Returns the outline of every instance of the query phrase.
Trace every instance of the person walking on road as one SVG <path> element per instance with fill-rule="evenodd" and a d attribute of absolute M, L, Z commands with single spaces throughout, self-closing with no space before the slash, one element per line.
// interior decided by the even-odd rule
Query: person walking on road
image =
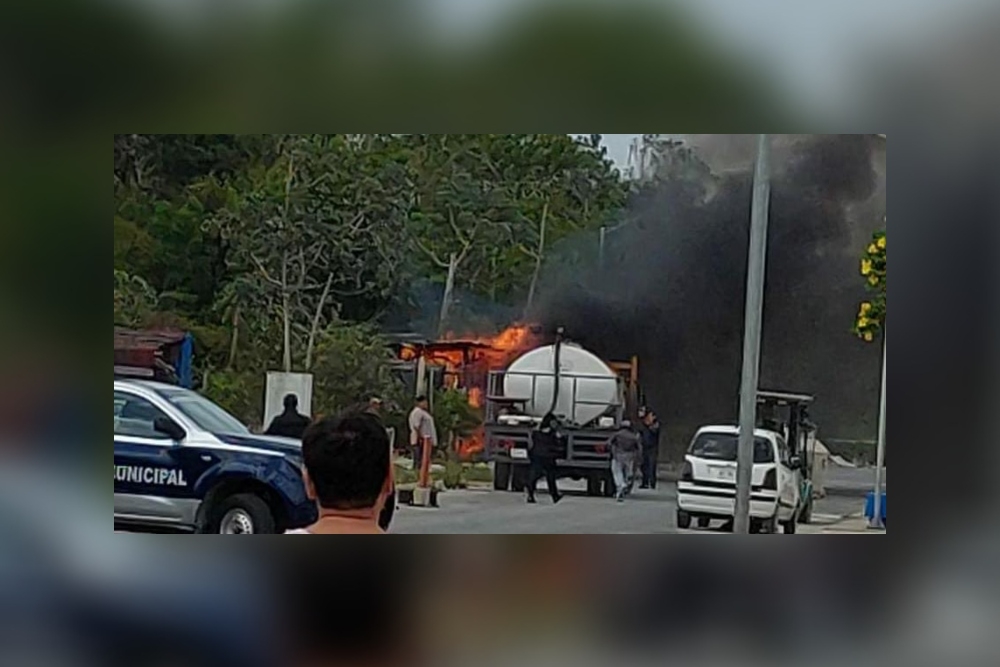
<path fill-rule="evenodd" d="M 641 422 L 641 430 L 643 450 L 642 461 L 642 489 L 657 489 L 658 461 L 661 427 L 657 416 L 652 410 L 647 410 Z"/>
<path fill-rule="evenodd" d="M 409 416 L 410 443 L 413 454 L 413 469 L 419 471 L 421 488 L 427 488 L 429 484 L 429 475 L 430 457 L 438 442 L 436 426 L 433 418 L 429 411 L 429 402 L 426 396 L 421 395 L 417 397 L 415 406 Z"/>
<path fill-rule="evenodd" d="M 273 419 L 265 434 L 269 436 L 280 437 L 302 440 L 304 434 L 311 422 L 309 418 L 298 413 L 298 397 L 294 394 L 288 394 L 283 399 L 284 412 Z"/>
<path fill-rule="evenodd" d="M 562 436 L 558 429 L 558 419 L 551 413 L 546 415 L 537 429 L 532 432 L 529 454 L 530 467 L 527 488 L 528 497 L 526 501 L 530 504 L 536 504 L 535 494 L 538 481 L 544 476 L 554 504 L 560 503 L 562 496 L 557 487 L 557 462 L 562 453 Z"/>
<path fill-rule="evenodd" d="M 620 430 L 611 438 L 610 447 L 612 458 L 612 472 L 616 487 L 616 498 L 618 502 L 623 502 L 626 496 L 630 494 L 634 486 L 642 456 L 642 443 L 640 437 L 633 428 L 631 422 L 624 420 Z"/>

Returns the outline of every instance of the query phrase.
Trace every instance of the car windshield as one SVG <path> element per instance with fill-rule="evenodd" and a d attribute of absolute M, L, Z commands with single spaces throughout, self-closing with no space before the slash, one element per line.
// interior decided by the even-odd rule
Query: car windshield
<path fill-rule="evenodd" d="M 734 434 L 704 433 L 698 436 L 692 445 L 689 452 L 690 455 L 702 459 L 732 462 L 737 461 L 738 441 L 738 436 Z M 775 463 L 772 443 L 768 439 L 757 437 L 755 441 L 754 452 L 754 464 L 760 464 Z"/>
<path fill-rule="evenodd" d="M 247 427 L 223 409 L 195 392 L 181 389 L 160 390 L 161 395 L 190 419 L 200 428 L 210 433 L 235 435 L 249 433 Z"/>

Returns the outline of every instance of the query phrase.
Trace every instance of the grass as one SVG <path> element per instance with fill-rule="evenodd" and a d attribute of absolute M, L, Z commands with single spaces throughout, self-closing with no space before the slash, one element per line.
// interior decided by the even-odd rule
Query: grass
<path fill-rule="evenodd" d="M 431 475 L 432 482 L 442 486 L 447 489 L 460 489 L 467 488 L 469 484 L 491 484 L 493 480 L 493 473 L 488 465 L 481 463 L 475 464 L 451 461 L 443 463 L 443 469 L 432 470 Z M 396 464 L 395 469 L 395 480 L 397 485 L 402 486 L 417 484 L 419 475 L 417 471 Z"/>

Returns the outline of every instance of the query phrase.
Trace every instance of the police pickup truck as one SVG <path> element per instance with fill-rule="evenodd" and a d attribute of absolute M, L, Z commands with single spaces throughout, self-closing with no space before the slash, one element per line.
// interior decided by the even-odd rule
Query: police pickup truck
<path fill-rule="evenodd" d="M 301 472 L 301 442 L 253 435 L 241 422 L 207 399 L 184 388 L 150 382 L 114 381 L 114 517 L 116 526 L 221 534 L 277 534 L 311 525 L 317 518 L 316 506 L 306 495 Z"/>

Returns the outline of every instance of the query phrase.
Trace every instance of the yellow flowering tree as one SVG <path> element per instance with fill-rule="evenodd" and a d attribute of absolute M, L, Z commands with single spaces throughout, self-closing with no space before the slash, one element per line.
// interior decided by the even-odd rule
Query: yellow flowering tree
<path fill-rule="evenodd" d="M 884 327 L 886 315 L 886 294 L 887 290 L 886 273 L 886 232 L 882 231 L 875 234 L 861 261 L 861 273 L 872 296 L 861 304 L 855 327 L 856 334 L 867 342 L 873 342 Z"/>

